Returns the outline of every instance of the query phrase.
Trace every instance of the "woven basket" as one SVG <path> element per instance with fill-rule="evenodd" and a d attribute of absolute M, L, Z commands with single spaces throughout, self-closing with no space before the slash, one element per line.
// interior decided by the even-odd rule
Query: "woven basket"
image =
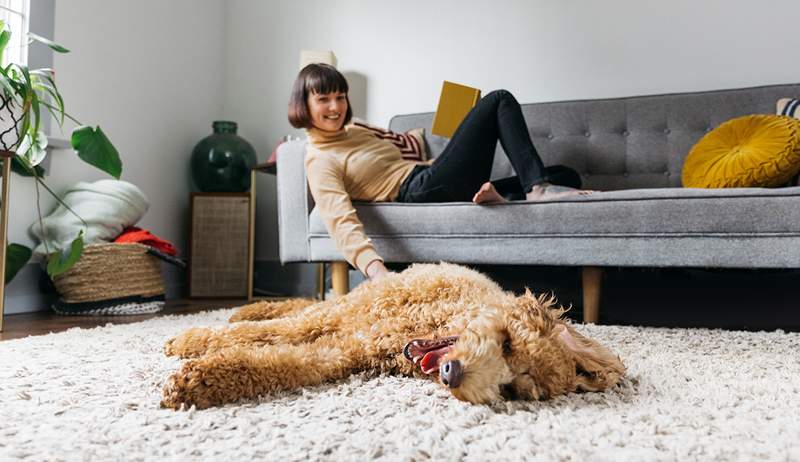
<path fill-rule="evenodd" d="M 135 243 L 126 244 L 105 243 L 86 246 L 80 259 L 67 272 L 55 277 L 53 281 L 61 299 L 58 305 L 65 306 L 102 307 L 106 301 L 111 305 L 116 305 L 123 301 L 130 302 L 134 300 L 140 301 L 163 300 L 165 289 L 161 273 L 161 260 L 147 253 L 149 247 Z"/>

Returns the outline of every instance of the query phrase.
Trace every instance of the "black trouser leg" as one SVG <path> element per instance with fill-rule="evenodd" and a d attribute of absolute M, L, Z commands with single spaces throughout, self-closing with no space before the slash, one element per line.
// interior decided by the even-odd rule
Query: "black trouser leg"
<path fill-rule="evenodd" d="M 570 167 L 560 165 L 545 167 L 546 176 L 549 183 L 556 185 L 565 186 L 577 189 L 581 189 L 582 183 L 579 173 Z M 492 181 L 493 186 L 503 197 L 509 200 L 524 200 L 527 191 L 524 191 L 518 177 L 514 176 Z"/>
<path fill-rule="evenodd" d="M 530 138 L 519 103 L 508 91 L 498 90 L 490 93 L 480 100 L 462 122 L 443 152 L 430 167 L 421 172 L 413 178 L 406 192 L 399 200 L 409 202 L 427 202 L 470 201 L 479 188 L 490 178 L 496 145 L 499 140 L 517 175 L 519 185 L 523 192 L 529 192 L 533 185 L 549 180 L 541 160 Z"/>

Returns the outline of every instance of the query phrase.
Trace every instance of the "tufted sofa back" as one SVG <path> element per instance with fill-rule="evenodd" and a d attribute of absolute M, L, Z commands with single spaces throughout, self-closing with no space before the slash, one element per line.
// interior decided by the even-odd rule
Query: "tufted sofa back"
<path fill-rule="evenodd" d="M 776 103 L 779 98 L 800 96 L 800 84 L 785 84 L 741 89 L 604 99 L 524 104 L 522 108 L 533 142 L 546 165 L 562 164 L 574 168 L 581 174 L 584 187 L 606 191 L 626 189 L 681 187 L 681 169 L 685 158 L 691 148 L 703 135 L 727 120 L 749 114 L 775 113 Z M 398 132 L 418 127 L 430 128 L 433 112 L 394 116 L 389 128 Z M 492 179 L 512 176 L 514 172 L 498 143 Z M 426 133 L 426 139 L 433 156 L 439 155 L 447 144 L 447 139 Z"/>

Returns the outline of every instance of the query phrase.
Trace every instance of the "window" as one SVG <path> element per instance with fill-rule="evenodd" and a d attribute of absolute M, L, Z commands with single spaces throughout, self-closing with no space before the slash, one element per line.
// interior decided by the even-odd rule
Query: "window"
<path fill-rule="evenodd" d="M 8 28 L 11 32 L 11 38 L 6 48 L 2 65 L 4 66 L 10 62 L 21 64 L 27 64 L 28 60 L 27 34 L 29 29 L 29 0 L 0 0 L 0 17 L 8 26 Z"/>

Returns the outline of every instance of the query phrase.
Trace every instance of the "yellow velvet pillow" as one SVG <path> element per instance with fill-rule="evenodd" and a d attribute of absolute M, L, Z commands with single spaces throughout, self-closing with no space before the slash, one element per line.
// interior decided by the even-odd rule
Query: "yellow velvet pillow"
<path fill-rule="evenodd" d="M 684 187 L 709 188 L 738 187 L 774 187 L 783 185 L 800 171 L 800 120 L 778 115 L 752 115 L 733 119 L 724 123 L 706 135 L 696 143 L 688 155 L 683 167 L 682 180 Z"/>

